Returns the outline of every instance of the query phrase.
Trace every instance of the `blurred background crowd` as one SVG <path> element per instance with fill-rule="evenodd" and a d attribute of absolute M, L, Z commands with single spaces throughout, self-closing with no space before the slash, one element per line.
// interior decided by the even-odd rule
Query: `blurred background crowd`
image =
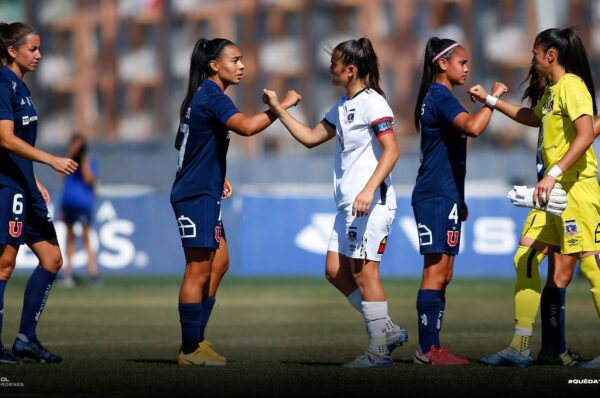
<path fill-rule="evenodd" d="M 476 82 L 488 87 L 496 80 L 508 84 L 512 100 L 520 100 L 523 82 L 531 57 L 531 45 L 537 32 L 548 27 L 578 26 L 591 58 L 596 87 L 600 87 L 600 0 L 140 0 L 0 0 L 0 14 L 4 22 L 25 21 L 41 33 L 43 57 L 38 71 L 27 76 L 40 118 L 38 144 L 49 149 L 63 147 L 74 130 L 86 135 L 103 167 L 102 184 L 133 183 L 168 191 L 177 164 L 173 141 L 178 124 L 178 112 L 187 83 L 190 55 L 197 38 L 226 37 L 241 47 L 246 68 L 242 84 L 227 91 L 244 113 L 266 109 L 260 100 L 263 86 L 282 92 L 293 88 L 304 96 L 302 104 L 293 112 L 308 124 L 316 124 L 341 94 L 330 88 L 328 50 L 340 41 L 368 35 L 379 56 L 384 90 L 396 116 L 395 129 L 402 154 L 395 173 L 395 182 L 412 185 L 417 171 L 419 138 L 411 122 L 425 42 L 431 35 L 459 40 L 470 52 L 471 73 L 465 87 L 457 88 L 457 96 L 470 108 L 466 90 Z M 325 183 L 331 180 L 331 156 L 334 140 L 310 152 L 293 140 L 277 122 L 266 131 L 252 138 L 233 137 L 230 148 L 230 178 L 234 184 Z M 496 114 L 484 136 L 470 141 L 469 178 L 479 180 L 496 179 L 507 182 L 531 182 L 535 179 L 534 154 L 537 133 Z"/>

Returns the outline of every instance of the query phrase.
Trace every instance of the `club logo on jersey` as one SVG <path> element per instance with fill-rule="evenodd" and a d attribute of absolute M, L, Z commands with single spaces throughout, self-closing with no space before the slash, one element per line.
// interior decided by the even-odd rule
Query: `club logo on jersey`
<path fill-rule="evenodd" d="M 348 239 L 353 242 L 357 240 L 357 235 L 356 231 L 352 231 L 352 230 L 348 232 Z"/>
<path fill-rule="evenodd" d="M 353 109 L 350 111 L 352 112 L 347 115 L 347 123 L 349 124 L 353 122 L 354 120 L 355 113 L 353 111 L 355 110 Z"/>
<path fill-rule="evenodd" d="M 579 231 L 578 230 L 576 219 L 573 219 L 569 220 L 565 220 L 564 222 L 565 234 L 566 236 L 570 236 L 577 235 Z"/>
<path fill-rule="evenodd" d="M 447 242 L 450 247 L 454 247 L 458 244 L 460 231 L 447 231 Z"/>
<path fill-rule="evenodd" d="M 221 226 L 216 226 L 215 229 L 215 241 L 219 243 L 222 237 L 222 230 Z"/>
<path fill-rule="evenodd" d="M 384 254 L 385 248 L 386 248 L 387 240 L 387 236 L 385 236 L 380 243 L 379 246 L 377 253 L 378 254 Z"/>
<path fill-rule="evenodd" d="M 16 92 L 17 83 L 14 81 L 11 82 L 12 86 L 12 89 L 15 94 Z"/>
<path fill-rule="evenodd" d="M 12 237 L 17 238 L 21 236 L 22 232 L 22 230 L 23 222 L 19 221 L 9 221 L 9 233 Z"/>
<path fill-rule="evenodd" d="M 392 127 L 393 123 L 393 119 L 389 117 L 385 117 L 387 118 L 382 118 L 375 121 L 371 124 L 371 126 L 376 136 L 379 136 L 386 133 L 393 132 L 393 128 Z"/>
<path fill-rule="evenodd" d="M 432 245 L 432 232 L 426 225 L 418 223 L 419 242 L 420 246 Z"/>
<path fill-rule="evenodd" d="M 180 232 L 181 239 L 190 238 L 196 238 L 196 224 L 188 217 L 182 215 L 177 219 Z"/>

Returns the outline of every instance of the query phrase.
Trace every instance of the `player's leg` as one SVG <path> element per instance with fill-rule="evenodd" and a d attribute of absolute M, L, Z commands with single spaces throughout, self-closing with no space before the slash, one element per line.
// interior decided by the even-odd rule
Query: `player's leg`
<path fill-rule="evenodd" d="M 581 271 L 587 280 L 590 286 L 590 290 L 599 319 L 600 317 L 600 253 L 596 252 L 587 252 L 583 253 L 579 261 Z"/>
<path fill-rule="evenodd" d="M 0 246 L 0 335 L 1 337 L 4 311 L 4 294 L 7 283 L 14 269 L 16 262 L 16 257 L 20 246 L 3 243 Z M 0 364 L 21 364 L 21 361 L 13 356 L 8 350 L 7 351 L 0 340 Z"/>
<path fill-rule="evenodd" d="M 24 228 L 25 242 L 36 256 L 38 258 L 39 264 L 30 276 L 25 289 L 19 333 L 13 345 L 12 350 L 16 357 L 32 359 L 39 362 L 60 362 L 63 358 L 50 352 L 42 346 L 37 337 L 37 325 L 45 307 L 54 281 L 63 263 L 61 252 L 56 236 L 55 230 L 46 205 L 38 191 L 29 198 L 31 203 L 26 207 L 27 222 Z"/>
<path fill-rule="evenodd" d="M 76 239 L 74 231 L 74 227 L 72 223 L 66 223 L 66 232 L 65 263 L 63 268 L 64 282 L 64 287 L 71 287 L 74 285 L 73 281 L 73 277 L 72 260 L 75 253 L 76 247 Z"/>
<path fill-rule="evenodd" d="M 87 255 L 87 264 L 88 272 L 92 281 L 92 285 L 96 287 L 100 286 L 101 284 L 99 277 L 96 255 L 92 246 L 90 238 L 91 226 L 87 223 L 82 226 L 82 242 Z"/>

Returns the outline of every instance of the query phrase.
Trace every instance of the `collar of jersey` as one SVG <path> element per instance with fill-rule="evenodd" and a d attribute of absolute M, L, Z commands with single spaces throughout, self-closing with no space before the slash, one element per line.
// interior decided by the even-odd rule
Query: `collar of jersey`
<path fill-rule="evenodd" d="M 3 73 L 6 73 L 10 79 L 15 79 L 20 82 L 21 80 L 9 67 L 5 65 L 2 68 Z"/>
<path fill-rule="evenodd" d="M 218 84 L 215 82 L 209 79 L 206 79 L 202 84 L 203 87 L 206 84 L 212 85 L 215 88 L 219 90 L 219 92 L 223 92 L 222 91 Z"/>
<path fill-rule="evenodd" d="M 370 87 L 366 87 L 362 89 L 355 94 L 352 98 L 348 98 L 348 100 L 351 100 L 349 101 L 356 99 L 361 93 L 365 92 L 370 89 Z"/>

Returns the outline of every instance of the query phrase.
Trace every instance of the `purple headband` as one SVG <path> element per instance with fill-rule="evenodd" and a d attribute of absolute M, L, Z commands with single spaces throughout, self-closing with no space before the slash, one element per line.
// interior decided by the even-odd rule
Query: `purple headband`
<path fill-rule="evenodd" d="M 432 63 L 433 64 L 440 58 L 445 54 L 454 48 L 460 45 L 458 42 L 455 43 L 449 46 L 433 58 Z"/>

